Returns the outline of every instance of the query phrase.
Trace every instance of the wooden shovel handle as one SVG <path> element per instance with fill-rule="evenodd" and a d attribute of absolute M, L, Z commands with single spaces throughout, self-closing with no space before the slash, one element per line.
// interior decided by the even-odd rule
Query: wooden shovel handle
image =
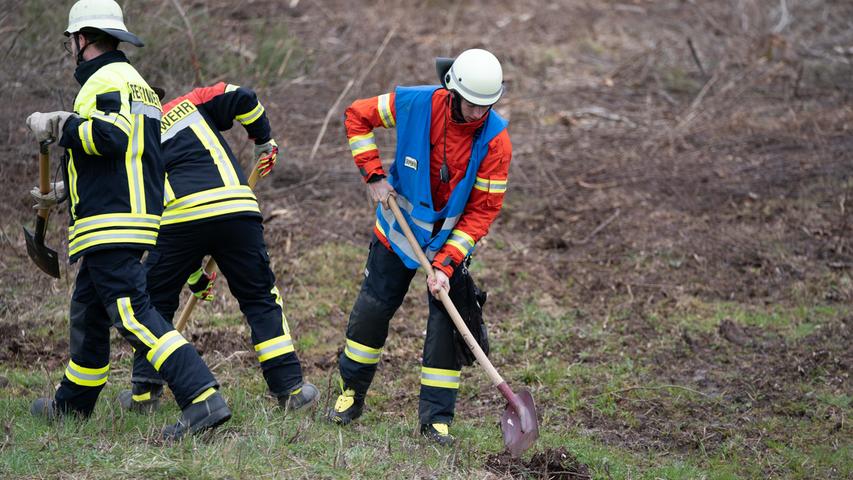
<path fill-rule="evenodd" d="M 191 295 L 188 300 L 182 311 L 178 321 L 175 326 L 176 330 L 180 332 L 185 328 L 198 301 L 198 297 Z M 247 182 L 250 189 L 254 189 L 255 186 L 260 177 L 258 169 L 259 163 L 252 170 Z M 208 276 L 214 272 L 217 268 L 216 261 L 210 256 L 204 267 L 204 271 Z"/>
<path fill-rule="evenodd" d="M 470 332 L 461 316 L 449 297 L 447 290 L 441 290 L 439 297 L 457 329 L 462 335 L 466 343 L 473 353 L 478 362 L 484 369 L 495 386 L 506 385 L 504 380 L 494 367 Z M 399 207 L 393 195 L 388 198 L 388 203 L 396 219 L 425 272 L 428 277 L 433 277 L 433 269 L 414 236 Z M 506 397 L 507 393 L 500 388 L 502 394 Z M 512 391 L 507 388 L 508 393 L 512 395 Z"/>

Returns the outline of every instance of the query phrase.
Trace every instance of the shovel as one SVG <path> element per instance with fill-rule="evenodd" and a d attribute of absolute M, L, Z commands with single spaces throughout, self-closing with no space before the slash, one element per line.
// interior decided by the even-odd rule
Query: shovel
<path fill-rule="evenodd" d="M 526 388 L 516 394 L 496 370 L 476 341 L 450 299 L 447 290 L 441 290 L 440 299 L 456 327 L 473 353 L 478 362 L 484 369 L 496 387 L 505 398 L 508 403 L 502 416 L 501 425 L 505 446 L 513 457 L 519 457 L 521 453 L 529 449 L 539 436 L 538 423 L 534 402 L 531 394 Z M 406 221 L 394 197 L 390 195 L 388 203 L 397 221 L 410 244 L 427 276 L 432 276 L 433 270 L 429 261 L 424 254 Z"/>
<path fill-rule="evenodd" d="M 35 231 L 33 232 L 23 226 L 28 255 L 42 271 L 55 278 L 60 278 L 60 273 L 57 252 L 47 247 L 44 242 L 50 209 L 38 209 L 36 218 Z M 42 194 L 50 193 L 49 168 L 49 145 L 53 142 L 53 138 L 39 142 L 39 189 Z"/>
<path fill-rule="evenodd" d="M 192 295 L 187 302 L 174 328 L 180 333 L 185 327 L 198 301 L 198 297 Z M 247 181 L 249 188 L 253 189 L 260 177 L 258 170 L 256 165 L 253 169 Z M 218 268 L 215 260 L 211 256 L 204 266 L 204 271 L 208 276 Z"/>

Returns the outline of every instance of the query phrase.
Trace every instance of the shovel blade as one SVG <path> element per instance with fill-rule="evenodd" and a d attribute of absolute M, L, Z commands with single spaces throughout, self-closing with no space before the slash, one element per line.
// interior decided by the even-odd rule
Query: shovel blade
<path fill-rule="evenodd" d="M 501 425 L 505 446 L 512 456 L 517 458 L 525 451 L 530 448 L 539 436 L 538 420 L 533 399 L 529 391 L 525 389 L 518 392 L 516 396 L 516 402 L 508 403 L 501 420 Z"/>
<path fill-rule="evenodd" d="M 60 272 L 57 252 L 49 248 L 42 242 L 37 241 L 35 234 L 24 227 L 24 235 L 26 243 L 28 255 L 32 260 L 42 271 L 55 278 L 60 278 Z"/>

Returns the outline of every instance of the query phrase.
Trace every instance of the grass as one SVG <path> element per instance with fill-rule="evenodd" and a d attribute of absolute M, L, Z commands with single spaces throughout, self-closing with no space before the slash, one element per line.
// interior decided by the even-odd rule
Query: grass
<path fill-rule="evenodd" d="M 422 285 L 413 283 L 414 292 L 391 324 L 415 327 L 391 333 L 386 350 L 394 362 L 381 364 L 363 419 L 345 429 L 326 423 L 322 412 L 334 401 L 335 367 L 317 368 L 315 361 L 332 356 L 342 340 L 346 317 L 357 290 L 366 249 L 343 243 L 324 243 L 303 254 L 300 263 L 279 265 L 286 278 L 300 278 L 284 296 L 292 328 L 309 379 L 319 386 L 323 395 L 320 407 L 304 414 L 283 415 L 270 397 L 254 364 L 222 361 L 232 352 L 206 353 L 234 413 L 234 418 L 214 434 L 167 446 L 159 442 L 159 430 L 180 414 L 171 399 L 152 417 L 121 412 L 114 398 L 128 383 L 130 364 L 128 351 L 117 355 L 109 382 L 91 419 L 50 425 L 28 415 L 30 400 L 50 393 L 62 374 L 62 365 L 48 372 L 15 365 L 0 369 L 8 384 L 0 390 L 0 423 L 6 431 L 0 446 L 0 477 L 41 478 L 61 476 L 79 478 L 278 478 L 282 476 L 322 478 L 481 478 L 487 475 L 489 457 L 502 451 L 498 422 L 504 403 L 480 368 L 465 368 L 454 432 L 459 440 L 455 449 L 440 450 L 415 436 L 421 322 L 423 310 Z M 755 421 L 740 427 L 709 426 L 726 437 L 718 443 L 698 441 L 696 448 L 652 448 L 656 441 L 647 427 L 671 428 L 666 437 L 689 439 L 701 431 L 702 419 L 691 420 L 688 416 L 711 409 L 721 422 L 736 418 L 740 408 L 723 397 L 702 393 L 702 387 L 658 378 L 649 354 L 677 349 L 678 338 L 666 333 L 683 328 L 712 333 L 723 317 L 800 339 L 846 315 L 847 309 L 836 305 L 755 307 L 736 303 L 681 299 L 674 315 L 655 310 L 648 313 L 648 326 L 660 337 L 647 344 L 624 343 L 637 334 L 625 328 L 638 319 L 629 309 L 615 309 L 603 318 L 572 307 L 567 300 L 534 293 L 521 295 L 519 304 L 507 304 L 507 292 L 490 297 L 491 308 L 502 313 L 492 324 L 493 361 L 514 389 L 529 388 L 538 404 L 542 428 L 535 452 L 564 447 L 589 467 L 595 478 L 633 479 L 730 478 L 761 478 L 769 471 L 788 478 L 842 478 L 851 471 L 849 426 L 835 433 L 832 425 L 851 414 L 851 396 L 812 375 L 788 386 L 797 394 L 768 411 L 752 409 Z M 193 328 L 233 333 L 241 321 L 225 304 Z M 38 338 L 63 336 L 65 319 L 58 315 L 30 333 Z M 472 270 L 485 277 L 492 275 L 490 262 L 476 262 Z M 508 277 L 507 291 L 519 290 L 523 277 Z M 620 431 L 641 433 L 634 441 L 624 442 Z M 48 298 L 52 306 L 64 303 L 62 292 Z"/>

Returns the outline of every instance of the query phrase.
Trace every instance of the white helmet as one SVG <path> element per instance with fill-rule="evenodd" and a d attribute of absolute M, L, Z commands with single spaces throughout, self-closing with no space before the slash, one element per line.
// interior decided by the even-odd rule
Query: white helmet
<path fill-rule="evenodd" d="M 121 41 L 128 42 L 140 48 L 145 44 L 135 35 L 127 30 L 123 20 L 123 14 L 120 6 L 113 0 L 79 0 L 70 8 L 68 26 L 64 34 L 68 36 L 88 27 L 99 30 Z"/>
<path fill-rule="evenodd" d="M 491 53 L 482 49 L 470 49 L 461 53 L 453 62 L 449 70 L 444 76 L 443 82 L 447 89 L 457 91 L 464 99 L 473 104 L 485 106 L 497 103 L 503 92 L 503 83 L 502 70 L 499 60 Z"/>

